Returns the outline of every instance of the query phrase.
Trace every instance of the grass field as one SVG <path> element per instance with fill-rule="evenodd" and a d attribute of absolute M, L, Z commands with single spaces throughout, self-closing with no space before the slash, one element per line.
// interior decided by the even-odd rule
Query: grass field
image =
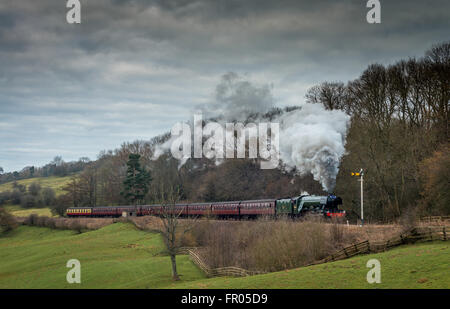
<path fill-rule="evenodd" d="M 169 257 L 160 255 L 164 247 L 160 235 L 141 231 L 129 224 L 116 223 L 95 231 L 78 234 L 72 231 L 53 230 L 45 228 L 21 226 L 16 230 L 0 238 L 0 288 L 161 288 L 172 285 L 170 262 Z M 204 277 L 200 270 L 189 260 L 188 256 L 179 256 L 177 260 L 182 281 L 197 280 Z M 66 280 L 66 275 L 69 270 L 66 266 L 68 259 L 78 259 L 81 264 L 81 284 L 69 284 Z"/>
<path fill-rule="evenodd" d="M 62 189 L 70 180 L 72 176 L 60 177 L 53 176 L 51 177 L 39 177 L 20 180 L 16 181 L 20 184 L 28 186 L 35 182 L 40 184 L 42 188 L 48 187 L 52 188 L 57 196 L 63 193 Z M 29 208 L 31 209 L 22 208 L 18 205 L 4 205 L 3 207 L 13 215 L 20 217 L 25 217 L 31 214 L 36 214 L 40 216 L 45 216 L 52 217 L 53 215 L 49 208 Z M 9 183 L 0 184 L 0 192 L 9 191 L 13 191 L 13 182 L 7 182 Z"/>
<path fill-rule="evenodd" d="M 19 205 L 7 205 L 3 206 L 8 212 L 17 217 L 26 217 L 32 214 L 35 214 L 41 216 L 54 217 L 54 216 L 51 212 L 50 208 L 46 207 L 44 208 L 28 208 L 30 209 L 23 208 Z"/>
<path fill-rule="evenodd" d="M 216 278 L 194 282 L 185 283 L 176 287 L 189 289 L 204 288 L 211 289 L 215 288 L 264 289 L 283 289 L 287 288 L 294 289 L 322 289 L 326 288 L 337 289 L 398 288 L 439 288 L 450 289 L 450 247 L 448 242 L 434 242 L 411 245 L 407 245 L 385 252 L 377 254 L 363 255 L 340 261 L 256 276 L 237 278 Z M 367 261 L 374 258 L 379 259 L 381 266 L 381 283 L 369 284 L 365 278 L 369 270 L 366 266 Z"/>
<path fill-rule="evenodd" d="M 70 180 L 72 176 L 59 177 L 54 176 L 50 177 L 38 177 L 20 180 L 17 181 L 17 183 L 28 186 L 35 182 L 40 184 L 42 188 L 47 187 L 52 188 L 55 192 L 57 196 L 63 193 L 62 189 Z M 9 183 L 0 184 L 0 192 L 7 191 L 11 191 L 13 187 L 13 182 L 7 182 Z"/>
<path fill-rule="evenodd" d="M 239 278 L 222 277 L 218 278 L 206 278 L 186 255 L 178 256 L 177 261 L 182 280 L 178 282 L 172 282 L 169 258 L 160 254 L 164 249 L 164 245 L 159 235 L 138 230 L 130 224 L 116 223 L 101 229 L 80 234 L 69 231 L 53 230 L 44 228 L 21 226 L 16 230 L 0 238 L 0 288 L 255 288 L 259 289 L 272 288 L 450 288 L 450 247 L 448 242 L 425 243 L 400 247 L 384 253 L 360 256 L 336 262 L 255 276 Z M 368 284 L 366 280 L 367 269 L 366 264 L 370 258 L 377 258 L 381 263 L 381 284 Z M 81 262 L 81 284 L 67 284 L 65 275 L 69 269 L 65 267 L 68 260 L 75 258 Z"/>

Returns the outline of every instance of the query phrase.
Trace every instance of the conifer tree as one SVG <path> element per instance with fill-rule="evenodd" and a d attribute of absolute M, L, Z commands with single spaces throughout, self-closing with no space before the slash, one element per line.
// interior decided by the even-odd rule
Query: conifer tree
<path fill-rule="evenodd" d="M 127 163 L 127 175 L 125 181 L 123 182 L 124 188 L 121 194 L 122 196 L 135 206 L 139 204 L 143 200 L 149 189 L 149 184 L 151 180 L 150 173 L 145 170 L 140 164 L 140 154 L 130 154 L 129 159 Z"/>

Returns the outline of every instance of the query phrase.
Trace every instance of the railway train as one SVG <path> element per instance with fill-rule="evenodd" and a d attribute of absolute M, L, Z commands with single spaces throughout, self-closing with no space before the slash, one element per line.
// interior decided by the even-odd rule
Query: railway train
<path fill-rule="evenodd" d="M 330 218 L 340 218 L 345 217 L 345 211 L 338 208 L 342 203 L 342 199 L 331 194 L 327 196 L 302 195 L 292 198 L 269 199 L 257 200 L 231 201 L 199 203 L 180 203 L 170 207 L 162 205 L 115 206 L 85 207 L 76 207 L 68 208 L 66 212 L 68 217 L 119 217 L 125 214 L 141 216 L 148 215 L 162 215 L 169 212 L 172 212 L 184 217 L 195 216 L 213 216 L 221 218 L 254 218 L 260 216 L 285 216 L 300 217 L 308 214 Z"/>

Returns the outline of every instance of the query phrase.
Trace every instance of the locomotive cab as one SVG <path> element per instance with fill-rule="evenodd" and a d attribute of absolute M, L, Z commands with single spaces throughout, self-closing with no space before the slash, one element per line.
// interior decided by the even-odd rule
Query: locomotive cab
<path fill-rule="evenodd" d="M 344 217 L 345 215 L 345 211 L 338 208 L 339 205 L 342 205 L 342 199 L 339 197 L 337 197 L 333 194 L 329 194 L 327 198 L 326 208 L 324 210 L 324 215 L 327 217 Z"/>
<path fill-rule="evenodd" d="M 338 209 L 338 206 L 341 205 L 342 205 L 342 199 L 339 197 L 334 196 L 336 195 L 330 194 L 327 198 L 326 208 L 329 209 L 334 210 Z"/>

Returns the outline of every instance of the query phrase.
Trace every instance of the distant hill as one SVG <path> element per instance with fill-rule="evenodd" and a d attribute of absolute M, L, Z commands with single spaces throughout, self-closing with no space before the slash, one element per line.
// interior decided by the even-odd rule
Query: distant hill
<path fill-rule="evenodd" d="M 50 177 L 38 177 L 19 180 L 16 183 L 28 186 L 33 183 L 39 183 L 42 188 L 47 187 L 52 188 L 55 192 L 56 196 L 60 196 L 63 192 L 62 188 L 69 182 L 72 176 L 56 177 L 58 176 L 52 176 Z M 0 192 L 9 191 L 13 191 L 13 181 L 8 183 L 0 184 Z"/>

